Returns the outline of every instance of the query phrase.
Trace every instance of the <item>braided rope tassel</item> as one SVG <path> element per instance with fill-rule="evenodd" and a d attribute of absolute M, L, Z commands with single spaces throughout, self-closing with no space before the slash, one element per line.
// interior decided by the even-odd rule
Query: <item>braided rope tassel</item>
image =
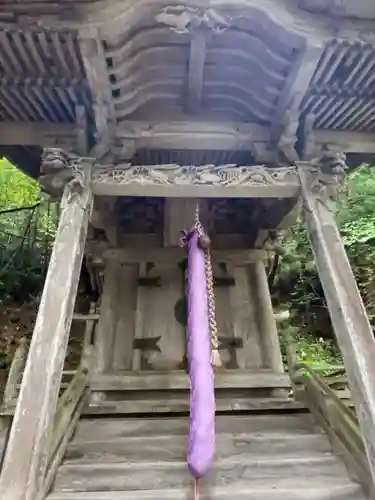
<path fill-rule="evenodd" d="M 205 270 L 207 286 L 208 306 L 208 315 L 210 332 L 211 346 L 211 364 L 215 367 L 222 367 L 219 349 L 218 331 L 216 317 L 216 307 L 214 289 L 214 282 L 210 249 L 210 240 L 204 230 L 199 217 L 199 206 L 197 205 L 195 216 L 195 225 L 199 238 L 199 244 L 205 253 Z"/>

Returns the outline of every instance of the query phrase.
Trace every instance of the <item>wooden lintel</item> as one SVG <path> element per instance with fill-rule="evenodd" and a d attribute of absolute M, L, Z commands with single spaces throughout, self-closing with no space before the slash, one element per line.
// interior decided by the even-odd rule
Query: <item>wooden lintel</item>
<path fill-rule="evenodd" d="M 338 227 L 335 221 L 333 211 L 327 199 L 322 198 L 322 194 L 311 190 L 311 179 L 308 162 L 300 162 L 299 166 L 304 210 L 303 215 L 319 273 L 335 334 L 344 359 L 344 363 L 352 396 L 365 445 L 369 468 L 375 485 L 375 341 L 372 329 L 343 244 Z"/>
<path fill-rule="evenodd" d="M 176 165 L 151 165 L 136 166 L 128 164 L 120 164 L 115 166 L 101 167 L 96 167 L 93 174 L 92 183 L 92 189 L 95 195 L 120 196 L 150 196 L 178 198 L 214 198 L 218 197 L 231 198 L 286 198 L 298 196 L 300 186 L 295 167 L 270 168 L 262 165 L 247 166 L 225 165 L 220 166 L 206 165 L 197 167 Z"/>
<path fill-rule="evenodd" d="M 270 142 L 270 134 L 268 128 L 254 123 L 198 121 L 200 122 L 179 121 L 161 122 L 127 121 L 121 123 L 116 129 L 116 139 L 120 144 L 134 141 L 135 150 L 144 149 L 170 149 L 193 150 L 251 150 L 253 145 L 259 143 L 263 144 Z"/>
<path fill-rule="evenodd" d="M 336 150 L 341 152 L 350 153 L 375 154 L 375 133 L 327 130 L 313 130 L 311 133 L 311 141 L 317 146 L 323 147 L 332 150 Z"/>
<path fill-rule="evenodd" d="M 76 138 L 74 128 L 74 124 L 61 124 L 41 122 L 37 123 L 16 122 L 0 121 L 0 146 L 30 146 L 53 147 L 61 144 L 74 146 Z"/>
<path fill-rule="evenodd" d="M 201 101 L 204 77 L 204 67 L 206 55 L 206 32 L 202 29 L 197 31 L 193 32 L 190 45 L 190 52 L 189 63 L 188 78 L 187 82 L 188 84 L 186 100 L 186 104 L 187 112 L 193 114 L 199 110 L 201 106 Z"/>
<path fill-rule="evenodd" d="M 128 248 L 107 249 L 102 252 L 102 256 L 105 261 L 110 260 L 116 260 L 125 263 L 157 262 L 158 264 L 167 263 L 171 264 L 176 263 L 176 265 L 186 257 L 186 249 L 174 247 L 166 248 Z M 262 250 L 219 250 L 211 249 L 212 259 L 216 262 L 229 262 L 237 266 L 246 265 L 260 260 L 264 260 L 268 257 L 266 251 Z"/>
<path fill-rule="evenodd" d="M 92 195 L 88 187 L 89 171 L 83 173 L 83 182 L 85 186 L 82 194 L 74 193 L 67 185 L 63 198 L 59 224 L 32 338 L 5 458 L 0 478 L 0 499 L 19 500 L 41 498 L 53 431 L 54 419 L 73 314 L 90 213 L 92 206 Z"/>

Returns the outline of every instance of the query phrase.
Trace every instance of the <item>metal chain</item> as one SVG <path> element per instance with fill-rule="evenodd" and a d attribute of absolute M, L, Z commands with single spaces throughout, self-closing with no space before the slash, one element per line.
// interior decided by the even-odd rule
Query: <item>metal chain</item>
<path fill-rule="evenodd" d="M 216 307 L 214 289 L 214 282 L 210 250 L 209 246 L 204 250 L 205 254 L 205 270 L 207 287 L 208 303 L 208 316 L 210 332 L 211 348 L 211 362 L 213 366 L 220 367 L 221 363 L 219 349 L 218 331 L 216 317 Z M 205 234 L 204 229 L 200 221 L 199 212 L 199 206 L 197 205 L 195 216 L 195 228 L 199 238 Z"/>

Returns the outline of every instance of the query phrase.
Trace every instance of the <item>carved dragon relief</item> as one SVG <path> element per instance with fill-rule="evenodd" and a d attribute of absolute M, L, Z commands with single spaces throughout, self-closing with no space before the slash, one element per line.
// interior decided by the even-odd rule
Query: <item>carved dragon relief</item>
<path fill-rule="evenodd" d="M 59 148 L 45 148 L 42 153 L 41 160 L 39 183 L 43 193 L 55 200 L 60 199 L 66 186 L 70 188 L 70 198 L 77 194 L 82 194 L 84 188 L 83 179 L 83 158 L 69 154 Z"/>
<path fill-rule="evenodd" d="M 205 28 L 217 34 L 223 33 L 230 28 L 232 17 L 216 9 L 212 8 L 205 9 L 196 7 L 190 7 L 182 5 L 178 5 L 174 6 L 168 6 L 164 8 L 155 16 L 155 20 L 170 27 L 174 32 L 182 34 L 185 33 L 191 33 L 200 28 Z"/>
<path fill-rule="evenodd" d="M 99 167 L 94 170 L 92 179 L 94 183 L 114 184 L 166 185 L 176 186 L 186 185 L 222 187 L 249 186 L 259 186 L 291 184 L 299 185 L 297 173 L 295 166 L 288 167 L 274 168 L 263 166 L 244 166 L 230 165 L 216 166 L 212 165 L 196 166 L 165 165 L 151 166 L 136 166 L 127 164 L 117 166 Z"/>
<path fill-rule="evenodd" d="M 315 198 L 328 206 L 333 207 L 332 202 L 336 201 L 345 190 L 346 173 L 348 168 L 346 162 L 346 155 L 341 152 L 326 151 L 319 158 L 309 162 L 301 162 L 298 166 L 308 170 L 310 180 L 309 185 L 309 191 Z"/>

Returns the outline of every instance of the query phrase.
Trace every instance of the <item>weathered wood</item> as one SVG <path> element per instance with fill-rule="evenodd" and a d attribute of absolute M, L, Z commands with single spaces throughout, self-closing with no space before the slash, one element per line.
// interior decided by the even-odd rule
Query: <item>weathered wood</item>
<path fill-rule="evenodd" d="M 314 370 L 305 365 L 301 365 L 304 369 L 308 371 L 309 376 L 298 378 L 304 387 L 304 398 L 316 419 L 328 435 L 334 450 L 339 454 L 348 468 L 349 472 L 353 473 L 362 483 L 365 488 L 368 492 L 375 492 L 364 444 L 356 417 L 326 384 L 321 377 L 316 374 Z"/>
<path fill-rule="evenodd" d="M 201 491 L 200 497 L 204 500 L 212 498 L 223 500 L 234 495 L 234 491 L 237 498 L 243 500 L 278 500 L 283 497 L 289 500 L 329 500 L 365 500 L 360 486 L 340 477 L 330 483 L 325 479 L 313 477 L 304 481 L 302 487 L 301 479 L 294 478 L 278 481 L 277 486 L 268 480 L 253 482 L 251 487 L 246 484 L 242 485 L 238 484 L 234 488 L 233 484 L 227 485 L 214 485 Z M 123 492 L 110 491 L 97 493 L 90 492 L 84 493 L 52 493 L 48 500 L 123 500 Z M 178 489 L 173 488 L 163 491 L 163 500 L 185 500 L 191 490 L 190 486 Z M 154 500 L 160 493 L 148 490 L 133 490 L 126 493 L 127 500 Z"/>
<path fill-rule="evenodd" d="M 86 370 L 79 370 L 59 399 L 56 410 L 54 422 L 54 426 L 48 458 L 48 463 L 56 452 L 58 446 L 71 420 L 72 415 L 88 384 L 88 374 Z"/>
<path fill-rule="evenodd" d="M 156 262 L 161 265 L 171 263 L 179 264 L 186 256 L 186 251 L 182 248 L 170 248 L 166 249 L 145 247 L 137 248 L 127 248 L 105 249 L 101 253 L 104 260 L 116 260 L 125 263 L 137 263 Z M 218 262 L 227 262 L 237 266 L 246 265 L 261 260 L 266 259 L 267 255 L 264 250 L 220 250 L 212 249 L 211 254 L 213 261 Z M 98 247 L 98 252 L 101 252 Z"/>
<path fill-rule="evenodd" d="M 82 419 L 78 427 L 75 437 L 75 442 L 80 443 L 93 440 L 108 441 L 119 441 L 129 437 L 150 438 L 161 436 L 186 436 L 189 426 L 189 416 L 166 416 L 162 418 L 129 418 L 119 419 L 115 417 L 106 419 L 97 418 L 91 419 Z M 302 436 L 315 432 L 319 432 L 319 427 L 317 427 L 311 414 L 307 412 L 289 414 L 287 419 L 283 414 L 231 415 L 216 415 L 216 428 L 217 434 L 225 433 L 241 435 L 245 433 L 256 436 L 263 436 L 278 437 L 292 434 Z"/>
<path fill-rule="evenodd" d="M 233 151 L 240 150 L 251 150 L 253 143 L 268 143 L 270 139 L 269 128 L 253 123 L 226 121 L 201 121 L 196 122 L 182 121 L 159 121 L 151 122 L 127 120 L 116 127 L 116 139 L 122 141 L 134 141 L 135 149 L 164 149 L 193 150 L 229 150 Z"/>
<path fill-rule="evenodd" d="M 5 406 L 9 405 L 17 396 L 17 388 L 21 378 L 22 373 L 25 367 L 28 351 L 29 343 L 29 339 L 23 337 L 20 341 L 13 358 L 9 371 L 8 377 L 4 391 L 3 404 Z"/>
<path fill-rule="evenodd" d="M 104 270 L 104 283 L 102 297 L 100 307 L 99 320 L 96 326 L 95 331 L 94 360 L 92 370 L 93 375 L 99 375 L 111 368 L 113 349 L 113 342 L 115 337 L 116 319 L 116 308 L 118 297 L 117 281 L 119 266 L 118 262 L 113 261 L 109 261 Z"/>
<path fill-rule="evenodd" d="M 82 315 L 86 319 L 85 325 L 82 348 L 80 364 L 80 368 L 86 369 L 91 372 L 94 359 L 94 334 L 96 321 L 100 318 L 99 314 L 95 314 L 96 308 L 96 303 L 91 301 L 89 310 L 89 314 Z M 72 319 L 77 319 L 74 314 Z"/>
<path fill-rule="evenodd" d="M 308 89 L 311 80 L 317 67 L 324 48 L 324 43 L 322 39 L 314 38 L 316 39 L 303 40 L 299 48 L 298 53 L 294 61 L 293 68 L 286 79 L 284 87 L 279 97 L 275 111 L 275 118 L 272 132 L 275 133 L 282 123 L 285 112 L 292 106 L 298 110 L 303 99 Z M 297 123 L 300 115 L 297 112 Z M 298 139 L 295 136 L 295 141 Z"/>
<path fill-rule="evenodd" d="M 284 371 L 278 334 L 275 321 L 270 293 L 264 261 L 258 261 L 248 267 L 249 278 L 254 296 L 256 316 L 260 333 L 260 341 L 262 348 L 262 352 L 263 366 L 271 369 L 276 372 L 282 373 Z"/>
<path fill-rule="evenodd" d="M 243 348 L 238 350 L 237 355 L 238 368 L 243 369 L 255 369 L 262 366 L 262 359 L 260 345 L 260 331 L 256 320 L 257 312 L 256 306 L 253 299 L 256 292 L 253 286 L 249 279 L 249 275 L 246 267 L 237 265 L 229 267 L 235 280 L 235 286 L 230 288 L 229 293 L 229 302 L 232 315 L 233 329 L 235 338 L 241 338 L 243 343 Z M 223 309 L 226 306 L 222 305 Z"/>
<path fill-rule="evenodd" d="M 322 147 L 335 151 L 341 151 L 347 153 L 352 153 L 375 154 L 375 133 L 369 132 L 360 132 L 325 130 L 313 130 L 311 133 L 311 141 L 315 144 L 319 151 Z"/>
<path fill-rule="evenodd" d="M 86 388 L 83 393 L 81 398 L 74 410 L 68 425 L 66 426 L 65 431 L 59 444 L 47 468 L 43 488 L 42 498 L 44 498 L 48 493 L 52 485 L 59 467 L 63 459 L 70 440 L 76 428 L 83 409 L 89 397 L 89 390 Z"/>
<path fill-rule="evenodd" d="M 30 146 L 53 147 L 57 145 L 74 146 L 75 142 L 75 136 L 74 129 L 70 124 L 48 123 L 39 122 L 33 123 L 0 121 L 0 146 Z"/>
<path fill-rule="evenodd" d="M 180 247 L 181 230 L 190 228 L 194 224 L 195 218 L 195 213 L 198 202 L 199 204 L 201 221 L 204 225 L 204 218 L 206 205 L 205 200 L 201 200 L 192 198 L 187 199 L 183 198 L 168 198 L 165 200 L 164 219 L 164 224 L 163 243 L 165 247 L 171 246 L 176 247 Z"/>
<path fill-rule="evenodd" d="M 91 387 L 92 391 L 126 391 L 153 390 L 163 390 L 168 389 L 185 390 L 189 389 L 189 380 L 186 373 L 177 371 L 172 371 L 163 373 L 150 371 L 146 371 L 141 374 L 128 374 L 125 372 L 118 374 L 106 374 L 99 377 L 94 377 L 91 382 Z M 227 371 L 218 371 L 215 376 L 215 385 L 216 389 L 244 388 L 246 389 L 263 388 L 286 388 L 290 387 L 290 380 L 288 374 L 278 373 L 274 373 L 270 371 L 262 370 L 252 372 L 246 371 L 229 370 Z"/>
<path fill-rule="evenodd" d="M 140 349 L 135 349 L 135 344 L 137 340 L 143 339 L 144 328 L 145 328 L 146 309 L 145 309 L 148 296 L 148 288 L 144 287 L 137 287 L 136 292 L 135 320 L 134 329 L 134 338 L 132 362 L 132 369 L 136 371 L 141 369 L 142 359 L 142 353 Z M 144 277 L 147 272 L 147 262 L 139 263 L 138 270 L 138 277 Z"/>
<path fill-rule="evenodd" d="M 159 287 L 147 286 L 144 292 L 139 291 L 143 296 L 143 300 L 138 304 L 142 311 L 137 311 L 137 315 L 143 315 L 141 331 L 137 331 L 137 337 L 146 340 L 161 337 L 157 344 L 158 349 L 149 350 L 141 352 L 141 369 L 174 370 L 179 368 L 184 357 L 186 339 L 184 326 L 176 320 L 174 308 L 177 300 L 181 299 L 184 295 L 184 285 L 181 271 L 176 264 L 154 261 L 154 267 L 146 274 L 149 279 L 159 277 Z"/>
<path fill-rule="evenodd" d="M 84 106 L 75 106 L 76 120 L 76 141 L 75 148 L 78 154 L 84 157 L 88 155 L 89 151 L 89 145 L 88 126 L 86 112 Z"/>
<path fill-rule="evenodd" d="M 123 264 L 119 264 L 117 280 L 118 280 L 118 285 L 116 309 L 114 313 L 116 316 L 116 321 L 114 343 L 112 347 L 113 351 L 112 360 L 112 369 L 117 370 L 131 370 L 132 366 L 133 350 L 133 344 L 135 332 L 136 301 L 137 285 L 136 281 L 137 275 L 137 265 Z"/>
<path fill-rule="evenodd" d="M 191 486 L 191 477 L 184 461 L 174 462 L 153 462 L 146 459 L 142 463 L 143 467 L 138 464 L 127 463 L 107 464 L 97 464 L 94 469 L 93 465 L 70 466 L 66 465 L 60 468 L 55 483 L 55 491 L 117 491 L 146 489 L 162 491 L 166 488 L 178 488 Z M 334 479 L 345 477 L 345 470 L 333 455 L 329 455 L 325 457 L 298 458 L 270 457 L 262 458 L 249 456 L 241 460 L 240 465 L 234 461 L 222 460 L 217 457 L 210 479 L 211 484 L 230 484 L 234 487 L 240 482 L 245 480 L 249 482 L 260 480 L 282 481 L 286 477 L 300 476 L 307 480 L 313 477 L 325 476 Z"/>
<path fill-rule="evenodd" d="M 328 201 L 321 198 L 321 193 L 311 192 L 310 185 L 309 165 L 301 162 L 298 169 L 301 181 L 302 193 L 304 204 L 304 218 L 327 302 L 334 330 L 343 354 L 344 362 L 353 398 L 364 439 L 371 473 L 375 485 L 375 373 L 374 368 L 375 348 L 375 342 L 371 326 L 350 266 L 340 234 L 333 215 L 332 207 L 328 207 Z"/>
<path fill-rule="evenodd" d="M 238 198 L 293 198 L 297 196 L 300 188 L 298 177 L 294 166 L 288 167 L 270 168 L 262 165 L 242 166 L 240 170 L 233 165 L 216 166 L 210 165 L 194 166 L 183 166 L 174 164 L 164 165 L 147 165 L 137 166 L 127 163 L 120 163 L 114 166 L 110 165 L 101 167 L 97 166 L 94 171 L 91 186 L 94 194 L 104 196 L 151 196 L 197 198 L 215 198 L 219 197 Z"/>
<path fill-rule="evenodd" d="M 201 101 L 204 79 L 204 69 L 206 54 L 206 42 L 207 32 L 203 29 L 195 31 L 192 35 L 190 46 L 189 67 L 188 74 L 187 91 L 186 108 L 188 113 L 195 113 L 201 108 Z"/>
<path fill-rule="evenodd" d="M 80 28 L 79 37 L 79 43 L 81 55 L 93 97 L 93 108 L 95 119 L 97 134 L 97 143 L 102 143 L 108 146 L 113 138 L 115 123 L 113 101 L 112 99 L 108 76 L 106 68 L 105 56 L 101 37 L 97 28 L 91 26 L 86 26 Z"/>
<path fill-rule="evenodd" d="M 184 460 L 186 453 L 186 435 L 167 435 L 121 438 L 105 441 L 98 439 L 93 435 L 89 440 L 82 442 L 77 441 L 70 444 L 65 455 L 64 464 L 71 465 L 106 463 L 127 462 L 137 462 L 146 456 L 151 461 L 161 461 Z M 311 454 L 319 454 L 323 457 L 331 452 L 329 442 L 325 436 L 314 432 L 303 434 L 281 434 L 274 436 L 263 433 L 259 435 L 249 432 L 238 435 L 235 428 L 234 433 L 216 434 L 216 446 L 221 458 L 233 457 L 240 460 L 245 453 L 262 457 L 278 455 L 290 456 L 294 454 L 301 456 Z"/>
<path fill-rule="evenodd" d="M 80 321 L 95 321 L 99 319 L 100 318 L 100 314 L 93 312 L 92 314 L 91 312 L 87 314 L 83 313 L 74 313 L 73 316 L 73 320 Z"/>
<path fill-rule="evenodd" d="M 82 195 L 71 192 L 68 185 L 64 193 L 59 225 L 37 317 L 13 424 L 8 448 L 0 481 L 0 497 L 12 500 L 33 500 L 42 487 L 53 425 L 53 420 L 58 398 L 58 390 L 61 379 L 73 313 L 89 218 L 92 207 L 92 193 L 86 186 Z M 86 171 L 84 182 L 89 182 L 89 171 Z"/>

